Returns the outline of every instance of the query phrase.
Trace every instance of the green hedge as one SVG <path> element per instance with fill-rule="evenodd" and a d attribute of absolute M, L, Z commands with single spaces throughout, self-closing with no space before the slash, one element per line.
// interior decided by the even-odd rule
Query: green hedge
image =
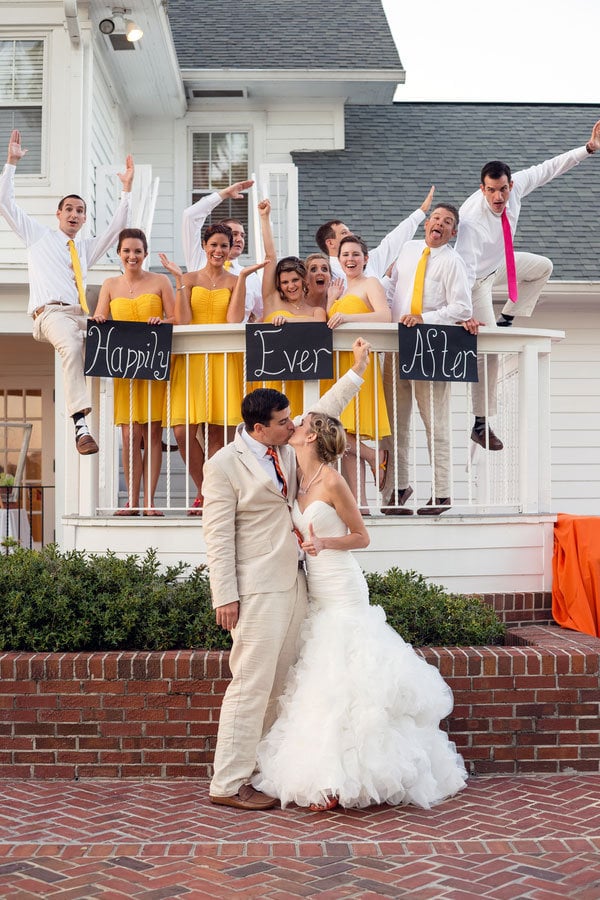
<path fill-rule="evenodd" d="M 160 650 L 190 648 L 227 649 L 230 645 L 230 636 L 215 624 L 206 567 L 202 566 L 183 577 L 189 567 L 184 564 L 161 569 L 155 550 L 149 550 L 144 557 L 130 556 L 123 559 L 109 551 L 105 556 L 73 551 L 62 553 L 53 544 L 39 551 L 14 548 L 0 556 L 0 650 L 63 652 L 106 650 Z M 368 575 L 372 603 L 383 605 L 391 625 L 407 640 L 416 645 L 488 644 L 502 641 L 503 628 L 490 608 L 476 599 L 448 595 L 441 588 L 429 585 L 420 575 L 392 569 L 385 575 Z"/>

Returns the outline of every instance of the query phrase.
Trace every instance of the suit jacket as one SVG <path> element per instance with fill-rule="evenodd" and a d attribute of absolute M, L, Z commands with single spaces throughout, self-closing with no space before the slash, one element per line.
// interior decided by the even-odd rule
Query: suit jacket
<path fill-rule="evenodd" d="M 288 483 L 288 498 L 284 496 L 260 465 L 240 435 L 241 424 L 233 441 L 220 450 L 206 462 L 204 469 L 203 493 L 204 501 L 202 524 L 206 545 L 213 605 L 217 607 L 239 600 L 244 594 L 289 590 L 296 580 L 298 567 L 298 546 L 291 518 L 291 508 L 296 497 L 297 481 L 295 452 L 285 444 L 278 448 L 280 462 Z M 321 411 L 333 416 L 339 415 L 361 386 L 347 372 L 309 411 Z"/>

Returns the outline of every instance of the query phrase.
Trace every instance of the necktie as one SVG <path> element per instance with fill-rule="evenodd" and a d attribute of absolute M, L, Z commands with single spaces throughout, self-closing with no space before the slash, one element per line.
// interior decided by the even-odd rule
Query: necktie
<path fill-rule="evenodd" d="M 411 315 L 421 315 L 423 308 L 423 297 L 425 272 L 430 252 L 430 249 L 427 245 L 424 249 L 416 269 L 411 304 Z"/>
<path fill-rule="evenodd" d="M 288 490 L 287 486 L 287 482 L 280 465 L 277 453 L 272 447 L 267 447 L 266 453 L 271 459 L 275 468 L 275 470 L 279 479 L 282 483 L 281 491 L 284 497 L 287 497 Z"/>
<path fill-rule="evenodd" d="M 277 453 L 273 448 L 268 447 L 266 451 L 267 455 L 271 458 L 276 472 L 279 479 L 282 483 L 281 493 L 287 498 L 287 492 L 288 492 L 286 479 L 280 465 Z M 300 550 L 302 550 L 302 544 L 304 539 L 300 531 L 295 527 L 292 528 L 294 534 L 295 534 Z"/>
<path fill-rule="evenodd" d="M 86 298 L 83 282 L 82 272 L 79 257 L 73 240 L 69 240 L 68 245 L 70 253 L 75 282 L 77 289 L 80 304 L 85 313 L 89 313 L 89 309 Z"/>
<path fill-rule="evenodd" d="M 506 209 L 504 209 L 501 216 L 504 244 L 509 299 L 513 302 L 518 301 L 518 291 L 515 260 L 512 236 L 507 214 Z"/>
<path fill-rule="evenodd" d="M 232 261 L 228 259 L 224 263 L 224 268 L 227 272 L 228 271 L 231 269 L 232 265 Z"/>

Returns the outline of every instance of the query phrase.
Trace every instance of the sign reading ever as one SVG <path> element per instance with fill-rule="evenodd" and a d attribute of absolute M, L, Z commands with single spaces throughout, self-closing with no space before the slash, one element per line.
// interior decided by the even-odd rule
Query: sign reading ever
<path fill-rule="evenodd" d="M 144 323 L 124 321 L 108 321 L 101 324 L 88 319 L 85 359 L 85 374 L 100 377 L 168 381 L 170 373 L 171 349 L 173 328 L 171 324 L 149 325 Z"/>
<path fill-rule="evenodd" d="M 477 382 L 477 336 L 471 334 L 459 325 L 448 326 L 433 324 L 421 324 L 409 327 L 399 323 L 399 371 L 401 379 L 414 380 L 465 382 Z"/>
<path fill-rule="evenodd" d="M 333 377 L 333 337 L 332 332 L 325 323 L 302 322 L 276 326 L 269 324 L 246 324 L 246 376 L 248 381 L 280 380 L 287 381 L 329 379 Z"/>

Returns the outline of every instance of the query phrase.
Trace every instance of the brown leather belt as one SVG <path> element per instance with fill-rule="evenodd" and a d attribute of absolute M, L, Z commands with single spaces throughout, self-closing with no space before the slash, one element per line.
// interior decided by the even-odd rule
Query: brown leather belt
<path fill-rule="evenodd" d="M 42 306 L 37 308 L 33 313 L 33 320 L 35 320 L 44 312 L 47 307 L 52 306 L 61 306 L 63 307 L 72 305 L 59 301 L 54 301 Z"/>

